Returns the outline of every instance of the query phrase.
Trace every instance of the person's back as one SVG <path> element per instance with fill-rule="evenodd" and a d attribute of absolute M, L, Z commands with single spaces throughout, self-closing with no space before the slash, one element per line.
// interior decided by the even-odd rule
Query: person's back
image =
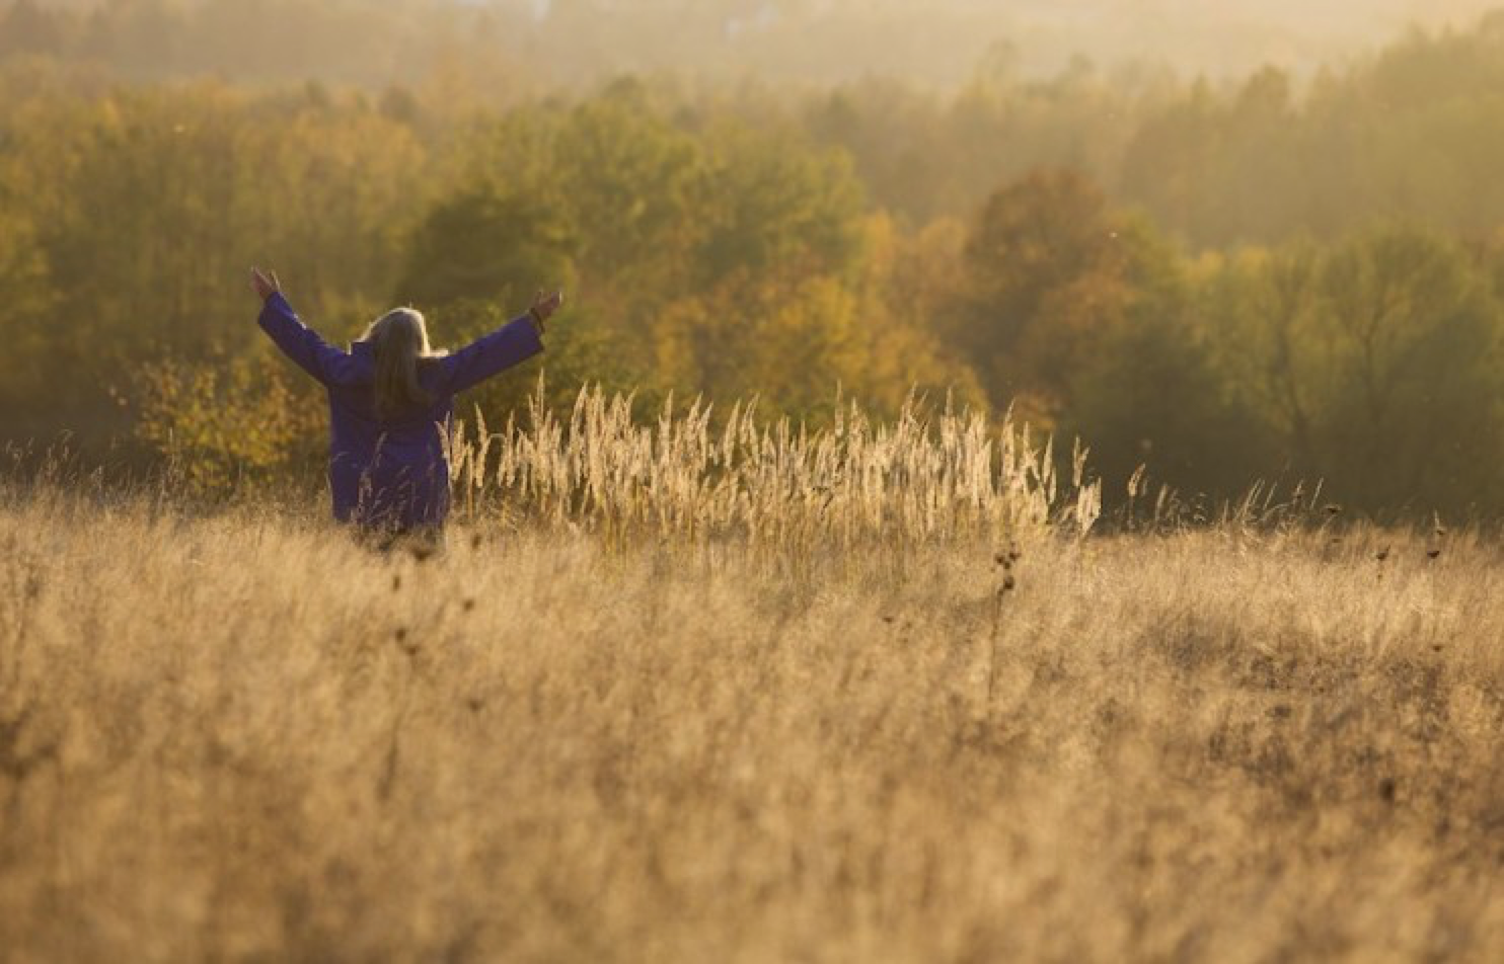
<path fill-rule="evenodd" d="M 331 430 L 329 473 L 335 518 L 389 534 L 443 526 L 449 507 L 449 469 L 443 445 L 456 394 L 542 351 L 542 323 L 563 303 L 560 293 L 536 301 L 529 313 L 451 355 L 429 350 L 424 318 L 412 309 L 397 309 L 377 320 L 347 353 L 329 345 L 300 321 L 273 278 L 254 270 L 253 286 L 265 301 L 258 322 L 283 352 L 328 389 Z"/>
<path fill-rule="evenodd" d="M 453 394 L 436 359 L 424 358 L 418 364 L 418 380 L 431 399 L 427 404 L 411 400 L 388 412 L 378 412 L 375 346 L 364 339 L 351 345 L 348 379 L 328 385 L 331 429 L 330 474 L 336 518 L 386 529 L 409 529 L 429 525 L 442 525 L 448 509 L 448 467 L 440 433 L 446 430 L 452 416 Z"/>

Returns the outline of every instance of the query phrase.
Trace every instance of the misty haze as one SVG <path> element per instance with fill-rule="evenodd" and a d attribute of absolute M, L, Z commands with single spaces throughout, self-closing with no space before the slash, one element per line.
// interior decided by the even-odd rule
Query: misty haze
<path fill-rule="evenodd" d="M 88 53 L 147 77 L 198 71 L 244 80 L 313 77 L 377 85 L 414 76 L 458 56 L 481 59 L 503 54 L 541 73 L 550 84 L 580 85 L 624 71 L 688 70 L 723 77 L 825 84 L 879 74 L 942 87 L 966 82 L 980 65 L 1003 66 L 1033 76 L 1057 73 L 1082 57 L 1106 70 L 1131 65 L 1226 79 L 1270 63 L 1303 75 L 1369 55 L 1409 29 L 1468 28 L 1495 5 L 1487 0 L 1267 0 L 813 0 L 259 0 L 22 0 L 16 6 L 89 15 L 105 9 L 108 29 L 96 25 Z M 53 47 L 68 29 L 39 31 L 39 42 L 15 37 L 26 28 L 14 23 L 0 35 L 0 48 Z"/>
<path fill-rule="evenodd" d="M 1504 947 L 1504 8 L 1467 0 L 1017 0 L 0 0 L 0 961 L 1502 961 Z"/>

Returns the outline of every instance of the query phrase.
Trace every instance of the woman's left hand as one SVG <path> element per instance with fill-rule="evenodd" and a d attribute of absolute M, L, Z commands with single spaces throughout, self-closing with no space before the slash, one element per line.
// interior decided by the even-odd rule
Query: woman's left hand
<path fill-rule="evenodd" d="M 564 300 L 563 292 L 558 290 L 546 294 L 543 290 L 539 290 L 529 311 L 540 323 L 546 321 L 562 307 Z"/>

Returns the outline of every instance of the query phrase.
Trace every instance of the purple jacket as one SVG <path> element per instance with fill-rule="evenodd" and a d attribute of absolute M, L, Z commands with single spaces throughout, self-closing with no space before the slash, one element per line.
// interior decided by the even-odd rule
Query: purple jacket
<path fill-rule="evenodd" d="M 435 401 L 384 421 L 375 414 L 373 345 L 356 341 L 348 353 L 333 347 L 301 322 L 284 296 L 276 292 L 267 299 L 258 321 L 280 350 L 327 388 L 330 406 L 331 436 L 329 473 L 335 519 L 375 527 L 405 527 L 443 524 L 449 508 L 449 469 L 439 434 L 450 424 L 454 395 L 541 352 L 544 348 L 531 320 L 524 316 L 454 353 L 420 365 L 419 380 Z"/>

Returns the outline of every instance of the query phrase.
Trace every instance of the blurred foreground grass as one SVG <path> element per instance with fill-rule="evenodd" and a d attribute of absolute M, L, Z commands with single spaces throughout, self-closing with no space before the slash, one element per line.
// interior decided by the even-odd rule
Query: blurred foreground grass
<path fill-rule="evenodd" d="M 623 548 L 569 528 L 455 529 L 445 558 L 368 555 L 327 525 L 249 507 L 198 518 L 137 503 L 88 503 L 41 492 L 0 503 L 0 931 L 6 960 L 632 960 L 671 961 L 1500 960 L 1504 945 L 1504 553 L 1468 533 L 1433 541 L 1378 532 L 1258 534 L 1229 527 L 1177 535 L 1028 541 L 1005 594 L 993 544 L 800 554 L 797 567 L 735 548 L 647 541 Z"/>

